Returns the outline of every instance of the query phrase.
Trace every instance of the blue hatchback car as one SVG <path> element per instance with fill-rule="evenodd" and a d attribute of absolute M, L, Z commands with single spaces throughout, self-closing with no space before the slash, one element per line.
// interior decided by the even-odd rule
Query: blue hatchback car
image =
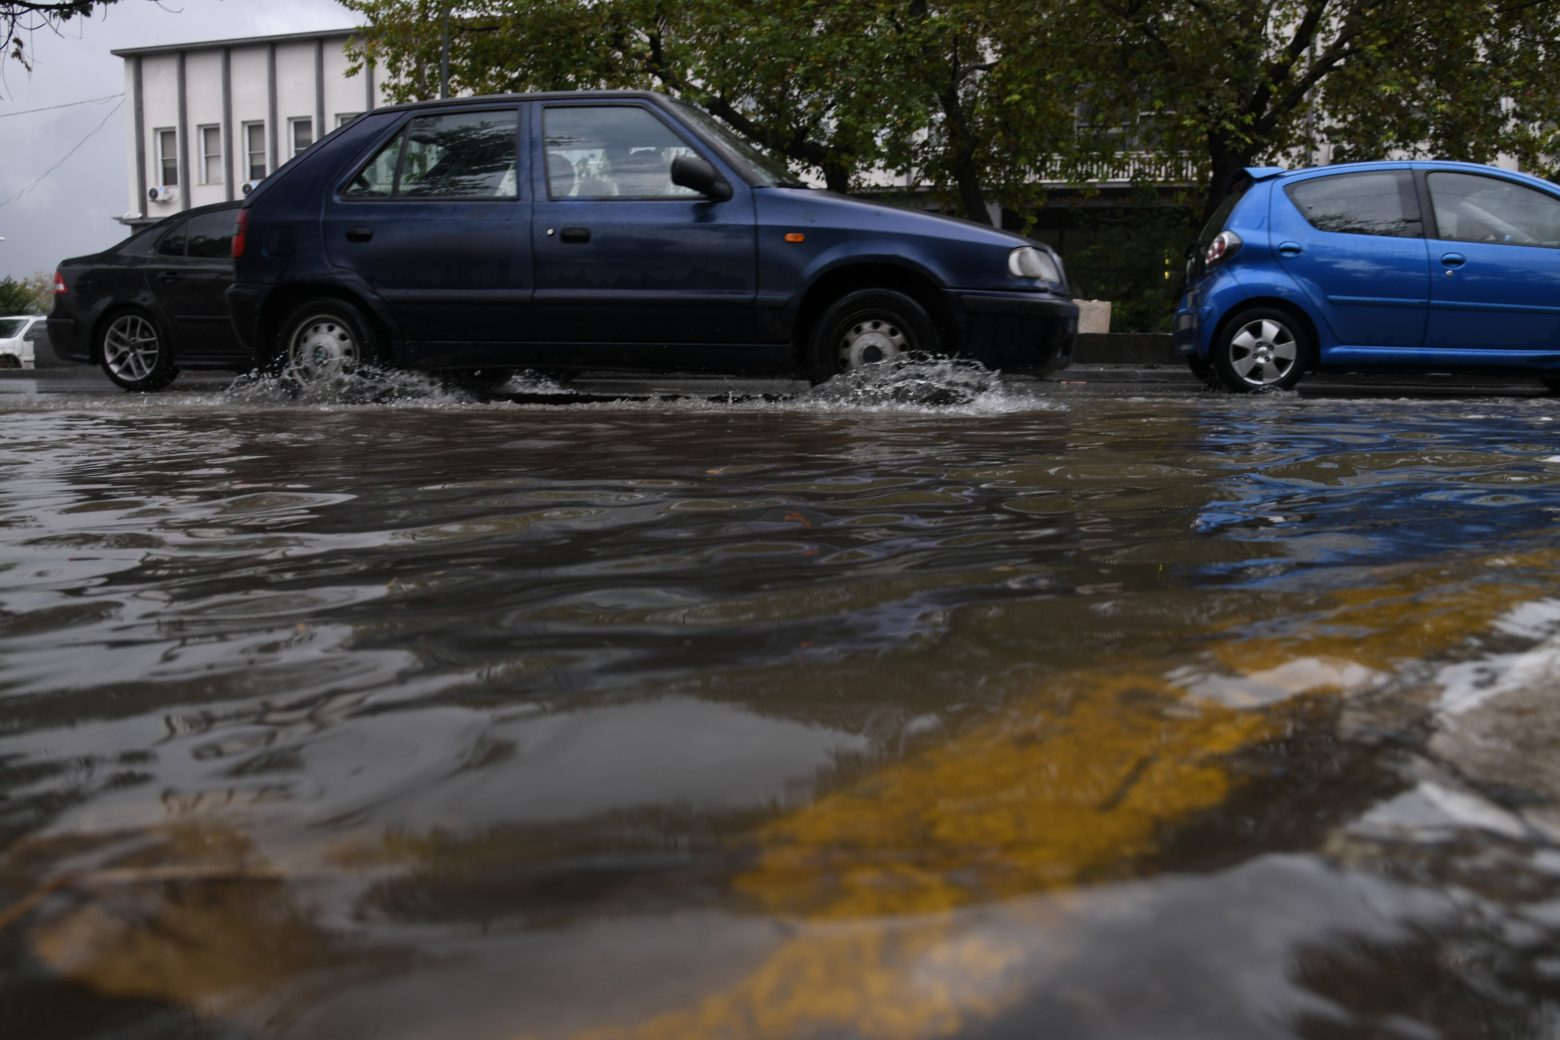
<path fill-rule="evenodd" d="M 1249 168 L 1203 230 L 1189 263 L 1187 289 L 1175 314 L 1177 348 L 1197 374 L 1238 392 L 1292 388 L 1307 371 L 1447 371 L 1532 374 L 1560 392 L 1560 187 L 1537 178 L 1487 166 L 1439 161 L 1397 161 L 1339 165 L 1294 171 L 1272 168 Z"/>
<path fill-rule="evenodd" d="M 258 362 L 315 382 L 365 362 L 506 376 L 510 369 L 631 368 L 656 370 L 799 373 L 819 382 L 843 371 L 911 351 L 963 355 L 1004 370 L 1047 371 L 1068 364 L 1078 319 L 1060 260 L 1048 246 L 996 229 L 808 189 L 700 110 L 654 92 L 586 92 L 461 98 L 388 107 L 359 116 L 262 182 L 240 209 L 234 243 L 235 281 L 227 294 L 235 328 Z"/>

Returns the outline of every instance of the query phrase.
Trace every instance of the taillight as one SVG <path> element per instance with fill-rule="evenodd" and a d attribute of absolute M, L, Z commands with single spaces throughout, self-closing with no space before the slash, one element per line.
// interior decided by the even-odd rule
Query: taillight
<path fill-rule="evenodd" d="M 231 242 L 231 256 L 236 259 L 242 257 L 245 251 L 249 210 L 245 209 L 238 209 L 236 216 L 235 227 Z"/>
<path fill-rule="evenodd" d="M 57 270 L 54 277 L 54 284 L 53 291 L 55 295 L 67 294 L 67 287 L 61 271 Z"/>
<path fill-rule="evenodd" d="M 1242 240 L 1235 232 L 1226 230 L 1217 235 L 1209 244 L 1204 257 L 1205 267 L 1209 268 L 1213 267 L 1235 255 L 1242 245 Z"/>

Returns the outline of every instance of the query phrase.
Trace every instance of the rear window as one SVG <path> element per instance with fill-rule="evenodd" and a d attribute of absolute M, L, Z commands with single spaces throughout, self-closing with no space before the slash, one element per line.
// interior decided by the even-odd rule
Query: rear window
<path fill-rule="evenodd" d="M 1328 232 L 1399 237 L 1419 237 L 1422 229 L 1418 203 L 1411 176 L 1407 171 L 1377 171 L 1342 174 L 1306 180 L 1286 187 L 1286 194 L 1312 227 Z"/>

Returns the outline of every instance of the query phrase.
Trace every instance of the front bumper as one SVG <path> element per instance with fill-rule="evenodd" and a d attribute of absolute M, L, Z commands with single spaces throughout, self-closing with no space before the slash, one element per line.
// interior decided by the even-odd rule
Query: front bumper
<path fill-rule="evenodd" d="M 1078 307 L 1072 300 L 1046 293 L 951 290 L 946 293 L 955 319 L 959 353 L 991 368 L 1010 372 L 1041 373 L 1065 368 L 1071 361 L 1078 325 Z"/>

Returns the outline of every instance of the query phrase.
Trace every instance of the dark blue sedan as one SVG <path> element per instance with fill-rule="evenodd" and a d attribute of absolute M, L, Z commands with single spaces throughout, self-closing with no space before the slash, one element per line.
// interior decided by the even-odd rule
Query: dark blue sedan
<path fill-rule="evenodd" d="M 1532 374 L 1560 392 L 1560 186 L 1529 176 L 1483 165 L 1433 161 L 1398 161 L 1340 165 L 1295 171 L 1272 168 L 1248 168 L 1203 231 L 1189 266 L 1187 290 L 1174 317 L 1177 346 L 1194 371 L 1235 391 L 1291 389 L 1307 371 L 1443 371 Z"/>
<path fill-rule="evenodd" d="M 819 383 L 841 372 L 910 352 L 961 355 L 1004 370 L 1047 371 L 1067 365 L 1078 320 L 1061 263 L 1050 247 L 1003 231 L 808 189 L 701 111 L 654 92 L 598 92 L 461 98 L 378 109 L 337 130 L 263 182 L 245 201 L 234 240 L 235 281 L 228 293 L 235 328 L 259 362 L 306 382 L 328 380 L 363 363 L 449 370 L 624 368 L 724 372 L 797 372 Z"/>

